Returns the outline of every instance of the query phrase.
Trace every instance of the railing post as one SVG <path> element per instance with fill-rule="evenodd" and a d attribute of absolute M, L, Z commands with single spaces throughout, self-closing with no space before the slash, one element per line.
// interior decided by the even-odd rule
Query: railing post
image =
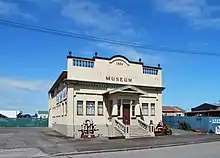
<path fill-rule="evenodd" d="M 155 125 L 151 124 L 149 126 L 149 131 L 151 135 L 151 136 L 155 136 L 154 131 L 154 126 Z"/>
<path fill-rule="evenodd" d="M 129 139 L 130 137 L 130 130 L 129 125 L 125 125 L 125 139 Z"/>
<path fill-rule="evenodd" d="M 116 122 L 115 124 L 115 119 L 116 118 L 112 117 L 112 136 L 115 136 L 115 128 Z"/>

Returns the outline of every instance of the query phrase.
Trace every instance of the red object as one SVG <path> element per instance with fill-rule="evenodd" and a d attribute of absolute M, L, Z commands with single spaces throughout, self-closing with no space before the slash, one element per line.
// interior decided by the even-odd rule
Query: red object
<path fill-rule="evenodd" d="M 123 123 L 126 125 L 130 125 L 130 104 L 129 106 L 123 105 Z"/>
<path fill-rule="evenodd" d="M 165 112 L 184 112 L 186 111 L 181 108 L 177 106 L 162 106 L 162 111 Z"/>

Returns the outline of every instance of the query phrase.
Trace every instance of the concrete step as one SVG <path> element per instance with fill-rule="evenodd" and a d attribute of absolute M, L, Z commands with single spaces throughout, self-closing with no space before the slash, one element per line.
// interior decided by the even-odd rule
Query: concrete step
<path fill-rule="evenodd" d="M 148 131 L 146 131 L 143 129 L 137 126 L 133 127 L 135 126 L 131 127 L 130 128 L 130 137 L 133 138 L 148 137 L 150 137 L 150 133 L 149 135 Z"/>

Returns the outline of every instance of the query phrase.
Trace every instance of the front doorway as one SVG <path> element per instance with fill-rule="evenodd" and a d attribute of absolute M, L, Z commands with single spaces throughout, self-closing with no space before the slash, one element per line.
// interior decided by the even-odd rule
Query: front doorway
<path fill-rule="evenodd" d="M 123 104 L 123 123 L 126 125 L 130 125 L 130 104 Z"/>

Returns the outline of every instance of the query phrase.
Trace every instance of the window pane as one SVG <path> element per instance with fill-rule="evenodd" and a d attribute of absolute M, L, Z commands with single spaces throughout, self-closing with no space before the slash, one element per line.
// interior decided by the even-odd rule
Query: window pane
<path fill-rule="evenodd" d="M 98 101 L 98 115 L 103 115 L 103 102 L 102 101 Z"/>
<path fill-rule="evenodd" d="M 95 115 L 95 101 L 86 101 L 86 114 L 89 115 Z"/>
<path fill-rule="evenodd" d="M 155 103 L 151 103 L 151 115 L 154 116 L 155 116 Z"/>
<path fill-rule="evenodd" d="M 132 105 L 132 116 L 135 116 L 135 105 Z"/>
<path fill-rule="evenodd" d="M 118 116 L 121 116 L 121 105 L 117 105 L 118 111 Z"/>
<path fill-rule="evenodd" d="M 83 115 L 83 101 L 77 101 L 77 115 Z"/>
<path fill-rule="evenodd" d="M 65 115 L 67 115 L 68 111 L 67 102 L 65 102 Z"/>
<path fill-rule="evenodd" d="M 148 103 L 142 103 L 142 107 L 143 115 L 148 115 L 149 112 L 148 107 Z"/>
<path fill-rule="evenodd" d="M 121 99 L 117 100 L 117 104 L 118 116 L 121 116 L 121 100 L 119 100 Z"/>

